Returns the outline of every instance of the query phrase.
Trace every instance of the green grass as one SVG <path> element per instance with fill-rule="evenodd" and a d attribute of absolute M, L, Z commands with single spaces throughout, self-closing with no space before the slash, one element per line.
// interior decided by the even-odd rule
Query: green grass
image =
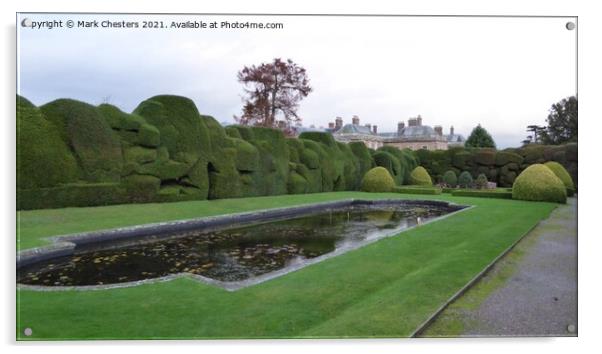
<path fill-rule="evenodd" d="M 477 206 L 437 222 L 430 223 L 267 282 L 234 292 L 230 292 L 186 278 L 128 288 L 94 291 L 41 292 L 21 290 L 17 292 L 17 335 L 19 339 L 180 338 L 381 337 L 406 337 L 445 301 L 502 251 L 540 220 L 548 216 L 557 204 L 494 199 L 453 197 L 448 195 L 418 196 L 383 193 L 339 192 L 223 200 L 28 211 L 19 212 L 19 244 L 22 249 L 42 245 L 46 236 L 143 223 L 180 219 L 349 198 L 404 198 L 445 200 Z M 21 333 L 26 326 L 33 329 L 33 337 L 24 337 Z"/>

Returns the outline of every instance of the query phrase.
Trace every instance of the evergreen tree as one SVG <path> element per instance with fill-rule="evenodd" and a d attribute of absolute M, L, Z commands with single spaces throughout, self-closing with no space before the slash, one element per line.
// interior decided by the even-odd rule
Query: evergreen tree
<path fill-rule="evenodd" d="M 474 128 L 465 143 L 465 147 L 484 147 L 495 148 L 496 146 L 494 141 L 490 134 L 479 124 L 478 126 Z"/>
<path fill-rule="evenodd" d="M 550 112 L 546 120 L 548 124 L 542 137 L 542 142 L 545 144 L 549 144 L 556 145 L 571 142 L 576 142 L 578 134 L 578 101 L 575 95 L 564 99 L 559 102 L 552 105 Z"/>

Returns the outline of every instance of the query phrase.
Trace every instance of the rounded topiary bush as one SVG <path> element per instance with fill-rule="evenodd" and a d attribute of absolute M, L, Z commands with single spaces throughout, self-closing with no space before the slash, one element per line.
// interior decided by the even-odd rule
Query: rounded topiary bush
<path fill-rule="evenodd" d="M 573 196 L 575 189 L 573 181 L 569 173 L 559 162 L 550 161 L 543 164 L 547 167 L 562 181 L 566 188 L 568 196 Z"/>
<path fill-rule="evenodd" d="M 425 185 L 432 186 L 432 181 L 430 176 L 424 167 L 420 166 L 418 166 L 411 172 L 410 176 L 410 180 L 412 184 L 419 185 Z"/>
<path fill-rule="evenodd" d="M 458 183 L 460 187 L 464 188 L 468 188 L 472 185 L 473 181 L 473 179 L 471 175 L 468 171 L 464 171 L 459 175 L 458 179 Z"/>
<path fill-rule="evenodd" d="M 513 185 L 513 199 L 536 201 L 544 201 L 562 203 L 566 203 L 566 188 L 562 181 L 553 173 L 551 169 L 542 164 L 533 164 L 523 171 L 516 179 Z"/>
<path fill-rule="evenodd" d="M 485 189 L 487 186 L 488 180 L 485 174 L 479 174 L 476 180 L 475 181 L 475 187 L 479 189 Z"/>
<path fill-rule="evenodd" d="M 401 166 L 399 160 L 392 154 L 388 152 L 384 151 L 378 151 L 372 156 L 376 166 L 378 166 L 386 168 L 394 179 L 397 184 L 403 184 L 403 171 L 401 171 Z"/>
<path fill-rule="evenodd" d="M 445 172 L 443 176 L 443 181 L 447 186 L 451 187 L 455 187 L 457 184 L 458 180 L 455 172 L 451 170 L 449 170 Z"/>
<path fill-rule="evenodd" d="M 383 167 L 376 167 L 369 170 L 364 176 L 361 183 L 361 190 L 367 192 L 390 192 L 395 185 L 393 178 L 387 169 Z"/>

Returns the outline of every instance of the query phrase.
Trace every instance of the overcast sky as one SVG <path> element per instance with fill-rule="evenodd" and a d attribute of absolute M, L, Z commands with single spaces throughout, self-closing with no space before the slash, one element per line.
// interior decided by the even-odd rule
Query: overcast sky
<path fill-rule="evenodd" d="M 352 115 L 358 115 L 363 123 L 377 124 L 380 132 L 395 131 L 398 122 L 420 114 L 424 124 L 443 126 L 446 133 L 453 124 L 457 133 L 468 136 L 473 127 L 479 123 L 489 131 L 500 148 L 518 146 L 527 134 L 524 129 L 531 124 L 544 125 L 550 106 L 561 99 L 576 94 L 576 33 L 564 27 L 571 18 L 444 18 L 422 17 L 322 17 L 228 16 L 40 15 L 31 14 L 18 17 L 19 25 L 24 18 L 35 21 L 52 20 L 92 20 L 131 21 L 162 20 L 167 27 L 174 21 L 228 21 L 279 22 L 284 24 L 284 29 L 78 29 L 74 28 L 34 29 L 18 25 L 18 92 L 38 105 L 60 98 L 72 98 L 95 104 L 107 101 L 130 113 L 142 100 L 158 94 L 176 94 L 192 98 L 201 113 L 212 115 L 219 121 L 232 121 L 233 114 L 240 114 L 242 88 L 235 75 L 243 66 L 271 61 L 274 57 L 289 58 L 307 69 L 313 91 L 301 104 L 299 112 L 305 125 L 327 126 L 337 115 L 350 122 Z"/>

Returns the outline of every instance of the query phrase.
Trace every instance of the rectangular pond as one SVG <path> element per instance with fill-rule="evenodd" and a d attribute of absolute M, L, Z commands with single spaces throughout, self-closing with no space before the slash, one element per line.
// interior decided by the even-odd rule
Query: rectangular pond
<path fill-rule="evenodd" d="M 17 279 L 19 284 L 48 287 L 100 286 L 105 285 L 136 282 L 184 274 L 218 284 L 231 283 L 238 287 L 289 272 L 328 257 L 340 254 L 450 213 L 459 210 L 464 207 L 441 202 L 422 202 L 383 201 L 313 209 L 299 215 L 287 216 L 257 218 L 246 225 L 229 224 L 217 228 L 180 231 L 144 235 L 134 238 L 77 245 L 71 254 L 32 262 L 18 267 Z"/>

